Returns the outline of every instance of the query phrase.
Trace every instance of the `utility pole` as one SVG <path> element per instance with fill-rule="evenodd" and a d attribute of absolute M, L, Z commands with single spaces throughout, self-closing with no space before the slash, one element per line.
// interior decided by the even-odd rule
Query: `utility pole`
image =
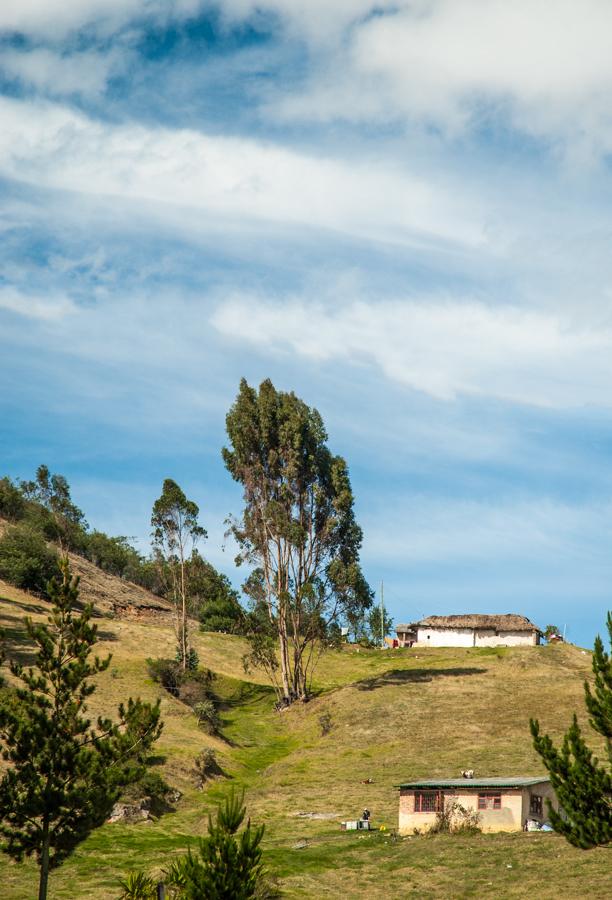
<path fill-rule="evenodd" d="M 384 647 L 385 630 L 384 611 L 384 584 L 381 579 L 380 598 L 381 638 L 381 647 Z"/>

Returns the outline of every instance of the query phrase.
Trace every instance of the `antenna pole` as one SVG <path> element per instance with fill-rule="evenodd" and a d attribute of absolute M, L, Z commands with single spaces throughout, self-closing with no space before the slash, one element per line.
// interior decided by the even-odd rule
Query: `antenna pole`
<path fill-rule="evenodd" d="M 380 602 L 381 624 L 381 647 L 384 647 L 385 628 L 384 613 L 384 584 L 381 579 Z"/>

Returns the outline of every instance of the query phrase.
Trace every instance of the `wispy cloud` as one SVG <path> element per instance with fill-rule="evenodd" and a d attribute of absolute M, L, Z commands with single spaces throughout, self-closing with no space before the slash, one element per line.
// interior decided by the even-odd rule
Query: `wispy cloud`
<path fill-rule="evenodd" d="M 472 246 L 484 239 L 477 214 L 460 196 L 451 197 L 426 179 L 394 167 L 373 167 L 365 162 L 320 157 L 249 139 L 214 136 L 191 130 L 173 130 L 132 125 L 111 126 L 59 105 L 1 99 L 0 104 L 3 127 L 0 137 L 0 174 L 34 184 L 96 196 L 120 196 L 127 199 L 200 209 L 209 215 L 329 229 L 379 240 L 410 243 L 417 239 L 445 240 Z"/>
<path fill-rule="evenodd" d="M 48 321 L 57 321 L 76 311 L 76 305 L 67 297 L 58 297 L 36 296 L 23 293 L 12 287 L 0 287 L 0 308 L 27 318 Z"/>
<path fill-rule="evenodd" d="M 255 384 L 267 377 L 321 409 L 334 446 L 349 462 L 365 534 L 364 560 L 370 580 L 392 571 L 402 598 L 407 583 L 422 588 L 431 612 L 480 597 L 481 607 L 538 613 L 540 598 L 585 594 L 579 613 L 592 631 L 610 582 L 609 558 L 612 306 L 608 153 L 612 145 L 611 5 L 604 0 L 331 0 L 6 0 L 0 3 L 0 193 L 0 305 L 3 457 L 17 476 L 46 460 L 78 485 L 94 484 L 84 502 L 92 522 L 145 535 L 148 510 L 164 476 L 176 477 L 209 510 L 210 546 L 221 541 L 217 520 L 241 502 L 219 459 L 224 417 L 242 375 Z"/>
<path fill-rule="evenodd" d="M 195 15 L 204 5 L 204 0 L 4 0 L 0 6 L 0 31 L 20 32 L 28 35 L 59 38 L 86 27 L 93 27 L 106 34 L 111 33 L 134 19 L 162 22 Z"/>
<path fill-rule="evenodd" d="M 312 304 L 290 298 L 282 303 L 272 304 L 256 297 L 234 297 L 218 308 L 211 321 L 224 334 L 259 347 L 264 352 L 272 350 L 296 353 L 311 360 L 337 360 L 359 365 L 374 364 L 389 378 L 445 401 L 462 394 L 490 396 L 515 402 L 563 408 L 588 403 L 610 405 L 612 393 L 612 331 L 580 329 L 552 315 L 504 306 L 491 307 L 471 302 L 414 301 L 346 302 L 336 306 Z"/>
<path fill-rule="evenodd" d="M 612 79 L 612 64 L 608 38 L 612 25 L 612 9 L 606 0 L 559 0 L 553 6 L 546 0 L 421 0 L 389 4 L 335 4 L 336 11 L 354 25 L 330 55 L 321 60 L 303 92 L 290 92 L 282 103 L 269 110 L 308 120 L 400 121 L 432 125 L 450 135 L 479 129 L 488 124 L 513 129 L 587 153 L 605 153 L 612 145 L 612 120 L 608 100 Z M 271 3 L 293 22 L 308 14 L 291 9 L 291 3 Z"/>
<path fill-rule="evenodd" d="M 16 81 L 27 87 L 35 89 L 43 95 L 53 96 L 74 95 L 89 97 L 95 97 L 103 93 L 112 74 L 116 74 L 124 69 L 127 64 L 127 57 L 125 53 L 115 49 L 105 52 L 100 51 L 60 52 L 44 47 L 4 50 L 0 55 L 0 71 L 7 79 Z"/>

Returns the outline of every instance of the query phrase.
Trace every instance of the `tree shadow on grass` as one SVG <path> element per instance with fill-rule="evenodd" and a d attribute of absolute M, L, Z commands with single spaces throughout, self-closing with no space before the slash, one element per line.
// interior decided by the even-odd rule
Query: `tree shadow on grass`
<path fill-rule="evenodd" d="M 25 629 L 24 616 L 18 614 L 14 615 L 3 609 L 0 616 L 0 629 L 3 633 L 2 644 L 6 657 L 7 662 L 15 662 L 27 667 L 36 665 L 38 649 L 30 640 Z M 98 630 L 97 637 L 99 641 L 115 642 L 118 638 L 114 632 Z M 38 609 L 36 606 L 19 603 L 17 605 L 29 613 Z M 45 620 L 42 624 L 47 624 Z M 43 612 L 47 610 L 42 608 Z"/>
<path fill-rule="evenodd" d="M 50 606 L 42 606 L 34 597 L 31 603 L 27 603 L 12 599 L 2 597 L 1 599 L 12 606 L 21 609 L 25 613 L 29 615 L 38 613 L 39 614 L 48 614 L 50 610 Z M 3 612 L 3 616 L 10 617 L 5 613 Z"/>
<path fill-rule="evenodd" d="M 1 644 L 6 658 L 6 663 L 14 662 L 27 667 L 32 666 L 36 663 L 36 658 L 37 651 L 26 633 L 22 616 L 14 616 L 3 611 L 0 621 L 0 627 L 3 631 Z"/>
<path fill-rule="evenodd" d="M 356 682 L 354 685 L 358 690 L 369 691 L 391 685 L 398 685 L 429 682 L 438 677 L 461 677 L 486 673 L 487 669 L 479 667 L 456 667 L 443 669 L 437 668 L 394 669 L 373 677 Z"/>
<path fill-rule="evenodd" d="M 111 631 L 103 630 L 98 627 L 96 634 L 98 642 L 110 642 L 110 643 L 118 641 L 118 637 L 116 633 Z"/>

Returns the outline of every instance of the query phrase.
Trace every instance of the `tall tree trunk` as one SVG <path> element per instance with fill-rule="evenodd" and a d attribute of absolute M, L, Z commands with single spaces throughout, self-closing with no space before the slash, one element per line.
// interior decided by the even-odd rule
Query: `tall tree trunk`
<path fill-rule="evenodd" d="M 46 900 L 47 896 L 49 868 L 49 849 L 50 845 L 49 822 L 47 817 L 43 822 L 43 833 L 41 854 L 39 887 L 38 900 Z"/>
<path fill-rule="evenodd" d="M 283 606 L 281 605 L 278 618 L 278 629 L 281 669 L 281 674 L 283 689 L 284 700 L 289 703 L 292 701 L 291 678 L 287 630 L 286 623 L 286 616 Z"/>
<path fill-rule="evenodd" d="M 186 596 L 185 573 L 185 564 L 183 551 L 181 546 L 180 557 L 180 566 L 181 582 L 180 586 L 181 600 L 180 643 L 182 659 L 182 668 L 184 672 L 187 667 L 187 617 Z"/>

